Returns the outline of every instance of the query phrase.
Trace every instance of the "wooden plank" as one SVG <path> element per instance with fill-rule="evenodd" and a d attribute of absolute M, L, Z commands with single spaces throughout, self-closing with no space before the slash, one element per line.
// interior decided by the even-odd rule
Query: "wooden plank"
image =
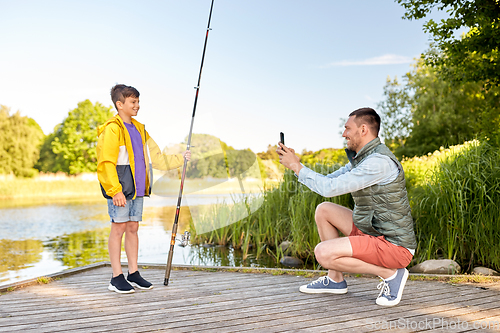
<path fill-rule="evenodd" d="M 80 267 L 66 270 L 62 272 L 46 275 L 45 276 L 50 278 L 63 277 L 81 273 L 87 271 L 92 271 L 96 268 L 106 266 L 106 262 L 100 262 Z M 37 278 L 33 278 L 35 279 L 30 279 L 26 280 L 5 285 L 0 286 L 0 293 L 8 291 L 13 288 L 17 288 L 37 283 Z"/>
<path fill-rule="evenodd" d="M 366 307 L 371 307 L 375 310 L 379 310 L 385 313 L 391 309 L 385 308 L 381 308 L 381 307 L 374 304 L 374 298 L 371 303 L 368 305 L 363 306 L 362 312 L 364 312 L 372 309 Z M 343 309 L 339 311 L 335 309 L 335 315 L 339 317 L 339 313 L 346 312 L 353 314 L 350 308 L 347 312 L 344 307 L 344 309 Z M 330 320 L 331 315 L 327 314 L 326 316 L 327 322 L 331 322 L 331 318 Z M 301 316 L 300 320 L 294 320 L 299 322 L 304 319 L 302 317 Z M 435 297 L 435 295 L 431 292 L 430 297 Z M 321 307 L 325 307 L 328 305 L 326 304 L 322 304 Z M 244 327 L 239 326 L 240 331 Z M 315 323 L 316 322 L 318 318 L 314 318 Z M 255 325 L 251 327 L 251 329 L 255 328 Z M 444 296 L 449 297 L 448 295 L 444 295 Z M 315 296 L 317 295 L 313 295 L 313 297 Z M 394 309 L 396 308 L 391 308 Z"/>
<path fill-rule="evenodd" d="M 212 272 L 202 271 L 176 270 L 172 272 L 170 286 L 157 284 L 153 290 L 124 295 L 108 292 L 107 287 L 111 273 L 110 267 L 105 266 L 80 274 L 69 276 L 45 285 L 32 285 L 0 296 L 0 331 L 5 332 L 101 332 L 117 330 L 128 332 L 168 331 L 183 332 L 227 332 L 251 330 L 265 332 L 329 331 L 337 329 L 341 331 L 371 331 L 364 328 L 367 319 L 383 318 L 389 320 L 397 318 L 416 319 L 432 316 L 456 314 L 474 320 L 500 317 L 496 304 L 500 299 L 500 291 L 478 289 L 468 285 L 453 286 L 445 283 L 430 281 L 408 281 L 402 303 L 395 308 L 383 308 L 375 304 L 378 279 L 346 276 L 350 293 L 343 295 L 310 295 L 299 293 L 298 287 L 313 280 L 301 276 L 227 272 L 220 270 Z M 142 275 L 153 281 L 163 281 L 164 271 L 163 267 L 141 270 Z"/>
<path fill-rule="evenodd" d="M 166 300 L 162 297 L 148 297 L 148 303 L 142 304 L 129 303 L 129 302 L 124 303 L 120 298 L 122 298 L 127 295 L 118 295 L 107 292 L 111 294 L 110 299 L 117 302 L 106 302 L 106 306 L 100 302 L 89 304 L 91 302 L 85 302 L 85 307 L 95 309 L 96 307 L 91 305 L 97 305 L 97 309 L 105 308 L 109 306 L 113 306 L 123 304 L 121 308 L 123 313 L 127 313 L 128 312 L 133 313 L 139 309 L 144 310 L 144 308 L 153 307 L 160 307 L 164 305 Z M 72 317 L 74 312 L 70 309 L 65 309 L 67 303 L 65 302 L 57 312 L 57 317 L 61 319 L 65 315 Z M 182 307 L 186 304 L 186 300 L 182 299 L 177 299 L 173 301 L 167 299 L 169 307 L 175 306 Z M 244 293 L 238 293 L 238 298 L 242 300 L 248 300 L 256 292 L 251 290 Z M 276 289 L 274 296 L 278 295 L 283 292 L 287 293 L 291 288 L 287 285 L 283 285 L 280 289 Z M 37 320 L 39 316 L 48 319 L 50 314 L 41 313 L 43 314 L 33 314 L 31 317 L 32 320 Z M 221 303 L 219 295 L 225 296 L 225 290 L 220 292 L 213 292 L 213 299 L 218 298 Z M 28 323 L 25 317 L 28 313 L 23 313 L 16 316 L 23 323 Z M 188 298 L 189 302 L 198 302 L 198 300 L 203 299 L 198 296 L 196 299 L 192 297 Z M 13 318 L 9 318 L 9 322 L 11 323 L 15 322 Z M 85 310 L 83 310 L 78 313 L 81 315 L 85 314 Z M 153 294 L 154 289 L 146 293 Z M 0 325 L 2 324 L 2 320 L 0 317 Z M 205 298 L 207 298 L 209 294 Z"/>
<path fill-rule="evenodd" d="M 191 317 L 191 316 L 190 315 L 190 317 Z"/>
<path fill-rule="evenodd" d="M 107 287 L 110 280 L 97 279 L 93 282 L 99 286 L 90 288 L 66 288 L 66 279 L 65 278 L 64 288 L 47 288 L 46 285 L 34 286 L 29 290 L 30 297 L 25 297 L 24 303 L 30 305 L 32 304 L 33 300 L 40 300 L 40 302 L 46 302 L 46 300 L 42 301 L 37 295 L 42 293 L 46 295 L 51 294 L 51 296 L 60 296 L 64 295 L 66 291 L 74 296 L 78 298 L 83 297 L 95 297 L 96 295 L 100 295 L 104 292 L 108 295 Z M 214 280 L 209 283 L 206 280 L 206 276 L 211 274 L 204 272 L 198 272 L 198 275 L 203 275 L 205 281 L 203 283 L 198 280 L 195 280 L 195 286 L 190 288 L 190 291 L 207 288 L 214 288 L 220 285 L 220 278 L 212 276 L 210 277 Z M 246 276 L 246 274 L 239 274 L 242 276 L 237 278 L 238 281 L 249 283 L 248 286 L 252 286 L 251 282 L 258 283 L 252 276 Z M 23 305 L 23 302 L 18 299 L 14 299 L 10 301 L 18 306 Z M 2 304 L 7 307 L 9 300 L 5 295 L 2 299 Z M 156 288 L 170 288 L 174 285 L 172 283 L 169 287 L 165 287 L 162 285 L 156 285 Z M 59 286 L 58 281 L 53 282 L 50 286 Z M 75 294 L 72 289 L 79 292 Z M 270 279 L 273 277 L 267 277 Z M 83 287 L 87 287 L 85 284 Z"/>
<path fill-rule="evenodd" d="M 51 296 L 56 297 L 61 295 L 61 290 L 69 290 L 66 288 L 57 288 L 59 286 L 64 286 L 57 283 L 52 283 L 50 286 L 55 288 L 48 288 L 48 286 L 34 286 L 29 290 L 30 297 L 36 300 L 38 294 L 50 295 Z M 212 284 L 205 283 L 201 286 L 199 284 L 189 289 L 189 293 L 201 289 L 210 289 L 223 288 L 228 289 L 230 285 L 221 285 L 221 279 L 219 278 L 211 283 Z M 245 279 L 240 281 L 240 283 L 247 283 L 240 288 L 258 288 L 260 283 L 259 281 L 252 277 L 248 277 Z M 108 294 L 107 287 L 108 283 L 107 281 L 99 285 L 100 287 L 92 289 L 91 298 L 95 295 Z M 8 305 L 8 301 L 18 304 L 21 304 L 18 298 L 10 300 L 6 294 L 2 298 L 2 304 Z M 71 293 L 76 297 L 84 297 L 89 295 L 89 289 L 83 290 L 77 293 Z M 152 290 L 157 290 L 161 288 L 169 290 L 176 287 L 168 286 L 170 287 L 157 286 Z M 26 304 L 34 300 L 25 300 Z M 234 283 L 234 280 L 229 283 Z M 195 279 L 194 283 L 196 283 Z"/>
<path fill-rule="evenodd" d="M 376 318 L 379 316 L 385 316 L 388 308 L 382 308 L 374 304 L 365 307 L 361 309 L 353 308 L 344 308 L 340 310 L 335 309 L 335 302 L 322 302 L 321 307 L 325 310 L 318 314 L 318 307 L 314 308 L 307 312 L 292 313 L 288 312 L 282 316 L 274 316 L 266 321 L 269 332 L 278 332 L 293 329 L 298 325 L 303 329 L 308 327 L 312 328 L 311 331 L 318 332 L 322 331 L 321 323 L 330 323 L 335 322 L 335 325 L 327 328 L 324 331 L 336 330 L 347 325 L 354 320 L 357 321 L 367 318 L 368 313 Z M 224 324 L 239 325 L 239 330 L 246 329 L 253 329 L 259 326 L 259 320 L 265 320 L 266 317 L 255 318 L 253 323 L 241 326 L 243 324 L 236 322 L 232 323 L 226 322 Z M 290 317 L 290 313 L 294 319 L 291 324 L 285 325 L 281 325 L 281 319 Z M 219 330 L 221 325 L 210 327 L 211 331 L 204 326 L 202 330 L 207 332 Z M 398 314 L 399 318 L 405 315 L 404 309 L 399 310 L 403 310 Z M 333 311 L 330 311 L 329 305 L 332 305 Z M 272 326 L 276 325 L 276 330 Z M 331 317 L 334 312 L 334 318 Z M 353 329 L 350 326 L 348 330 Z"/>
<path fill-rule="evenodd" d="M 373 310 L 369 309 L 371 317 L 352 317 L 348 319 L 351 321 L 353 320 L 357 322 L 346 323 L 344 326 L 333 323 L 328 325 L 321 325 L 327 323 L 321 322 L 316 322 L 316 326 L 312 327 L 306 331 L 323 332 L 334 330 L 341 332 L 347 332 L 354 329 L 360 332 L 369 332 L 378 330 L 376 329 L 369 329 L 364 326 L 376 326 L 373 324 L 378 323 L 378 327 L 382 326 L 386 322 L 390 323 L 400 319 L 412 321 L 417 323 L 421 321 L 425 322 L 425 318 L 429 318 L 432 322 L 432 317 L 447 316 L 442 311 L 457 309 L 466 309 L 476 303 L 483 303 L 488 300 L 493 305 L 498 299 L 498 295 L 493 295 L 484 299 L 472 298 L 464 303 L 463 296 L 452 296 L 443 300 L 435 300 L 431 303 L 425 299 L 421 299 L 420 308 L 413 306 L 408 306 L 402 305 L 389 309 L 398 311 L 387 313 L 384 308 L 379 307 Z M 424 310 L 426 315 L 419 316 Z M 440 305 L 431 305 L 436 303 Z"/>

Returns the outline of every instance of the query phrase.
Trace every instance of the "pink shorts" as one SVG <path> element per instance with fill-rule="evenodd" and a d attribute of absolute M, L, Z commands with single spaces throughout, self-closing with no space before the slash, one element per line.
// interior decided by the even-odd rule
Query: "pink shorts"
<path fill-rule="evenodd" d="M 349 237 L 353 253 L 352 257 L 356 258 L 368 263 L 388 268 L 404 268 L 410 263 L 413 257 L 409 250 L 401 246 L 394 245 L 388 241 L 382 236 L 377 237 L 365 234 L 362 232 L 353 224 L 352 230 Z"/>

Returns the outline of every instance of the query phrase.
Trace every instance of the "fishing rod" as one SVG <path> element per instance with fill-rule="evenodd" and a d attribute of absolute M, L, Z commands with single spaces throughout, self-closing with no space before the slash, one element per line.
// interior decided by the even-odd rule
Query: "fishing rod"
<path fill-rule="evenodd" d="M 183 171 L 182 172 L 181 181 L 174 222 L 173 226 L 172 231 L 169 254 L 168 255 L 167 265 L 165 274 L 164 285 L 168 285 L 172 262 L 174 249 L 175 241 L 177 230 L 180 211 L 184 183 L 187 163 L 187 159 L 184 159 Z M 212 0 L 211 4 L 210 11 L 206 33 L 202 56 L 199 74 L 198 79 L 197 86 L 195 87 L 196 91 L 193 110 L 190 128 L 187 145 L 187 150 L 190 150 L 190 146 L 194 121 L 196 110 L 201 79 L 202 71 L 204 62 L 205 54 L 208 38 L 209 31 L 211 30 L 210 25 L 214 0 Z"/>

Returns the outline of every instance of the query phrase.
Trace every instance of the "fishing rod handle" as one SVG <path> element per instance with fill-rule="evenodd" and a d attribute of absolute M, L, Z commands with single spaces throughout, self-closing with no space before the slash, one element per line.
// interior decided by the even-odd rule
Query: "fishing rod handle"
<path fill-rule="evenodd" d="M 171 270 L 174 249 L 178 223 L 174 223 L 172 231 L 172 235 L 170 244 L 170 248 L 168 256 L 167 265 L 165 274 L 164 285 L 168 285 L 168 282 Z"/>

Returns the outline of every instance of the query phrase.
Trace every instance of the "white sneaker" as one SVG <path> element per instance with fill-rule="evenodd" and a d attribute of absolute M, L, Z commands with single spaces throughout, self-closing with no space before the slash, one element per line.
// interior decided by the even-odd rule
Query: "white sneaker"
<path fill-rule="evenodd" d="M 337 283 L 332 280 L 327 276 L 324 276 L 320 278 L 308 284 L 309 285 L 304 285 L 299 288 L 299 291 L 305 293 L 324 293 L 343 294 L 347 293 L 347 284 L 345 280 Z"/>
<path fill-rule="evenodd" d="M 376 289 L 381 289 L 378 297 L 376 300 L 376 304 L 384 306 L 394 306 L 398 304 L 401 300 L 404 287 L 410 273 L 405 268 L 397 269 L 397 273 L 396 277 L 389 281 L 382 280 Z"/>

